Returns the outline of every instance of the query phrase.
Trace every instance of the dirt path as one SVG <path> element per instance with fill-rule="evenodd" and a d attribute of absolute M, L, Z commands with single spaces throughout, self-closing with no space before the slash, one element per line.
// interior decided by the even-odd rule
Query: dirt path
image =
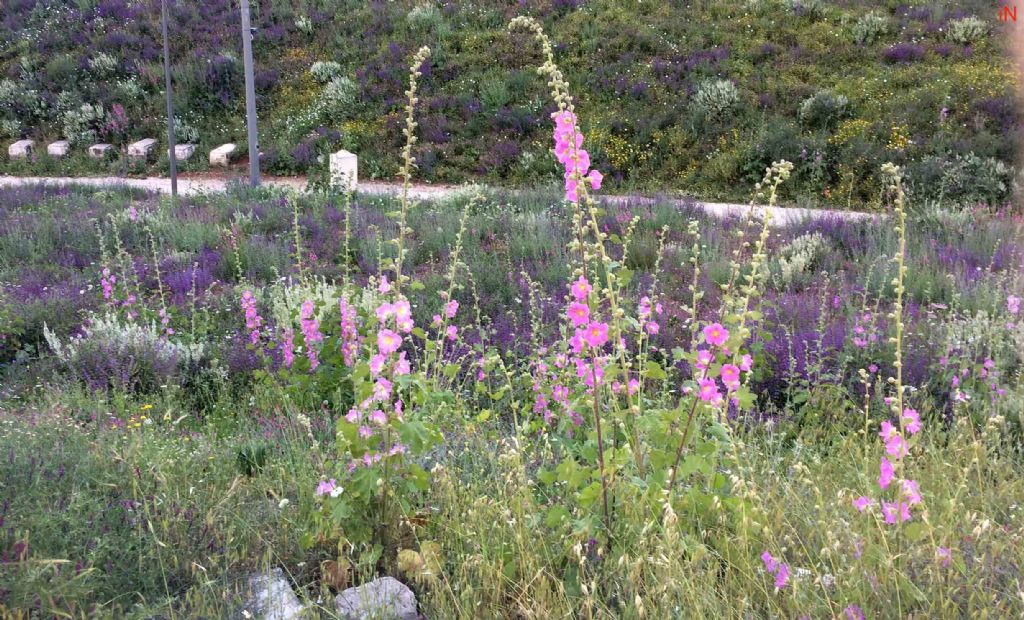
<path fill-rule="evenodd" d="M 158 177 L 136 178 L 106 177 L 26 177 L 0 176 L 0 188 L 40 183 L 51 184 L 75 184 L 99 187 L 121 185 L 164 193 L 170 193 L 170 179 Z M 750 206 L 745 204 L 706 202 L 689 199 L 660 199 L 638 195 L 601 195 L 599 199 L 613 204 L 634 203 L 649 203 L 664 200 L 681 205 L 698 205 L 711 215 L 722 218 L 746 213 Z M 769 207 L 756 204 L 755 209 L 759 215 L 770 211 L 773 225 L 784 225 L 809 218 L 838 217 L 845 219 L 873 218 L 874 214 L 848 211 L 820 210 L 786 207 Z M 178 179 L 178 192 L 183 195 L 190 195 L 224 191 L 233 180 L 225 177 L 201 176 L 188 176 Z M 415 199 L 438 199 L 447 197 L 467 190 L 468 186 L 438 186 L 417 184 L 412 187 L 411 194 Z M 363 181 L 358 184 L 358 192 L 374 195 L 397 195 L 401 190 L 401 184 L 375 181 Z M 266 185 L 289 188 L 298 191 L 305 191 L 306 179 L 299 177 L 265 177 L 261 180 Z"/>

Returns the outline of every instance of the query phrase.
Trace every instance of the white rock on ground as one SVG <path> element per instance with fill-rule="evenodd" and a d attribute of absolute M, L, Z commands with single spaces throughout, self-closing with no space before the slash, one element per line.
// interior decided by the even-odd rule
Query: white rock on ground
<path fill-rule="evenodd" d="M 153 152 L 157 144 L 156 140 L 152 138 L 145 138 L 129 145 L 127 150 L 127 154 L 129 158 L 137 160 L 147 160 Z"/>
<path fill-rule="evenodd" d="M 110 144 L 102 143 L 90 146 L 88 150 L 90 157 L 97 159 L 103 159 L 111 155 L 112 155 L 114 147 Z"/>
<path fill-rule="evenodd" d="M 341 150 L 331 154 L 329 160 L 330 180 L 332 187 L 345 189 L 348 191 L 355 191 L 358 180 L 358 156 L 345 150 Z"/>
<path fill-rule="evenodd" d="M 34 149 L 34 141 L 25 139 L 17 141 L 11 144 L 8 149 L 8 154 L 11 159 L 23 159 L 29 157 L 32 153 Z"/>
<path fill-rule="evenodd" d="M 176 144 L 174 150 L 176 161 L 185 161 L 191 158 L 197 149 L 197 146 L 193 144 Z"/>
<path fill-rule="evenodd" d="M 251 575 L 248 582 L 250 594 L 246 601 L 244 610 L 261 620 L 297 620 L 302 617 L 303 607 L 293 591 L 289 582 L 280 568 L 275 568 L 268 572 L 262 572 Z"/>
<path fill-rule="evenodd" d="M 212 150 L 209 155 L 209 164 L 212 166 L 227 167 L 230 163 L 231 156 L 235 153 L 237 146 L 231 142 L 220 146 Z"/>
<path fill-rule="evenodd" d="M 418 620 L 417 603 L 414 593 L 406 586 L 389 575 L 358 587 L 348 588 L 336 597 L 336 611 L 343 620 Z"/>
<path fill-rule="evenodd" d="M 47 147 L 47 153 L 52 157 L 58 158 L 66 156 L 70 153 L 70 143 L 66 140 L 59 140 L 49 144 Z"/>

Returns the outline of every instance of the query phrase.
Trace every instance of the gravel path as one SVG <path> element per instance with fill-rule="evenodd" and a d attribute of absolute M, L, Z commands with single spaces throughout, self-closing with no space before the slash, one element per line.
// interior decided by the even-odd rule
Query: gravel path
<path fill-rule="evenodd" d="M 170 180 L 162 177 L 132 178 L 110 177 L 28 177 L 0 176 L 0 187 L 6 187 L 41 183 L 48 184 L 75 184 L 99 187 L 119 185 L 165 193 L 170 193 Z M 769 207 L 757 204 L 754 208 L 761 215 L 767 211 L 771 213 L 772 224 L 780 226 L 810 218 L 835 217 L 846 219 L 874 218 L 874 214 L 853 211 L 821 210 L 786 207 Z M 667 200 L 680 205 L 698 205 L 711 215 L 722 218 L 746 213 L 750 207 L 746 204 L 706 202 L 689 199 L 660 199 L 636 195 L 600 195 L 599 199 L 613 204 L 632 203 L 643 203 Z M 224 177 L 187 177 L 178 179 L 179 194 L 189 195 L 224 191 L 232 180 Z M 468 186 L 446 186 L 414 185 L 411 189 L 411 196 L 417 199 L 438 199 L 466 191 Z M 373 195 L 395 195 L 401 192 L 401 184 L 372 181 L 365 181 L 358 184 L 358 192 Z M 304 191 L 306 186 L 305 178 L 265 177 L 263 184 Z"/>

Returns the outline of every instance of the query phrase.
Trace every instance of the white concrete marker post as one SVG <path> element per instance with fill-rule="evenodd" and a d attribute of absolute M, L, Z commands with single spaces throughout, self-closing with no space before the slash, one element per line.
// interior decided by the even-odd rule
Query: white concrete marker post
<path fill-rule="evenodd" d="M 332 188 L 343 189 L 347 191 L 355 191 L 358 181 L 358 156 L 345 150 L 340 150 L 330 155 L 329 162 L 330 181 Z"/>
<path fill-rule="evenodd" d="M 219 167 L 228 167 L 230 163 L 231 158 L 237 149 L 237 144 L 229 143 L 218 147 L 212 150 L 209 155 L 209 162 L 210 166 Z"/>
<path fill-rule="evenodd" d="M 33 154 L 35 141 L 26 139 L 17 141 L 11 144 L 8 149 L 8 154 L 11 159 L 25 159 Z"/>
<path fill-rule="evenodd" d="M 114 149 L 113 145 L 104 143 L 91 145 L 88 150 L 89 156 L 95 159 L 104 159 L 113 155 Z"/>
<path fill-rule="evenodd" d="M 152 138 L 147 138 L 128 145 L 127 154 L 130 159 L 143 161 L 148 160 L 153 153 L 158 141 Z"/>
<path fill-rule="evenodd" d="M 70 152 L 70 143 L 66 140 L 59 140 L 47 145 L 47 151 L 48 155 L 55 158 L 61 158 L 67 156 Z"/>
<path fill-rule="evenodd" d="M 173 150 L 173 153 L 177 162 L 186 161 L 192 157 L 197 150 L 197 146 L 193 144 L 176 144 Z M 171 151 L 169 148 L 168 152 L 170 156 Z"/>

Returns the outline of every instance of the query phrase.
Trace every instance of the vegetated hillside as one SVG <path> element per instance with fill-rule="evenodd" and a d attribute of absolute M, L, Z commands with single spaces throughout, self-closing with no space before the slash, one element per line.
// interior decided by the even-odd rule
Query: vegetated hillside
<path fill-rule="evenodd" d="M 417 152 L 421 179 L 454 183 L 477 178 L 511 185 L 555 181 L 545 83 L 533 72 L 541 57 L 532 40 L 505 30 L 510 18 L 524 13 L 541 18 L 557 45 L 556 56 L 574 88 L 591 157 L 613 187 L 678 190 L 708 198 L 744 198 L 772 160 L 786 158 L 797 165 L 786 199 L 847 205 L 878 198 L 877 169 L 888 160 L 907 166 L 913 197 L 968 204 L 1008 200 L 1021 121 L 1013 96 L 1014 78 L 1003 49 L 1002 30 L 993 2 L 846 2 L 753 0 L 730 2 L 662 2 L 551 0 L 445 2 L 345 2 L 325 0 L 254 0 L 256 75 L 265 170 L 272 173 L 306 173 L 323 153 L 342 147 L 359 153 L 363 177 L 391 178 L 396 173 L 401 134 L 400 118 L 410 58 L 421 44 L 434 51 L 423 71 Z M 70 138 L 79 148 L 99 139 L 116 143 L 164 133 L 159 0 L 81 0 L 59 3 L 42 0 L 12 0 L 0 12 L 0 133 L 4 137 Z M 236 1 L 169 2 L 179 138 L 207 148 L 226 141 L 245 142 L 240 24 Z M 48 165 L 1 162 L 10 172 Z M 107 167 L 79 158 L 61 166 Z"/>

